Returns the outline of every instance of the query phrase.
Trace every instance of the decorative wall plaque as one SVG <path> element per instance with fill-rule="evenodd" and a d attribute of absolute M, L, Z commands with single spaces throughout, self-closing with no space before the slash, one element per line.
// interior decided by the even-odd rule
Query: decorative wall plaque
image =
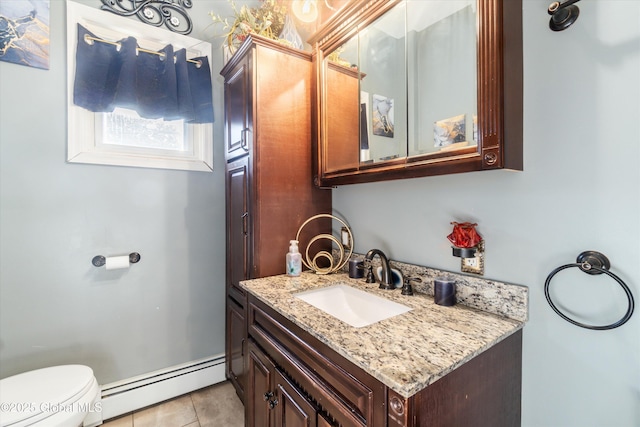
<path fill-rule="evenodd" d="M 181 34 L 189 34 L 194 27 L 186 9 L 192 8 L 192 0 L 102 0 L 103 5 L 100 9 L 108 11 L 121 16 L 131 16 L 135 15 L 144 23 L 158 27 L 164 25 L 171 31 Z"/>

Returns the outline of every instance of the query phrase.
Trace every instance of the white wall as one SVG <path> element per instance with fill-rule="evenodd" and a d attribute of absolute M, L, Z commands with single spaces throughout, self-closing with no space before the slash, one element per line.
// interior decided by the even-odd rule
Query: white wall
<path fill-rule="evenodd" d="M 557 266 L 574 262 L 581 250 L 599 250 L 610 258 L 613 272 L 625 280 L 640 301 L 640 122 L 640 2 L 633 0 L 589 0 L 578 3 L 581 15 L 572 28 L 558 34 L 548 30 L 547 0 L 524 0 L 524 172 L 493 171 L 339 187 L 334 193 L 334 209 L 344 215 L 352 225 L 358 253 L 378 246 L 394 259 L 451 270 L 459 270 L 459 259 L 452 257 L 447 237 L 451 220 L 475 220 L 486 241 L 486 277 L 530 286 L 530 320 L 524 330 L 523 393 L 523 427 L 573 426 L 628 427 L 640 425 L 640 313 L 636 313 L 626 325 L 612 331 L 591 331 L 569 324 L 554 313 L 545 300 L 543 286 L 547 275 Z M 569 271 L 558 274 L 552 283 L 560 292 L 560 305 L 592 321 L 611 321 L 625 313 L 625 294 L 612 281 Z"/>
<path fill-rule="evenodd" d="M 193 37 L 209 40 L 214 46 L 212 70 L 214 87 L 214 173 L 73 164 L 66 164 L 66 70 L 65 3 L 60 0 L 51 0 L 50 70 L 42 70 L 0 61 L 0 377 L 53 364 L 80 363 L 91 366 L 102 384 L 224 352 L 225 215 L 224 196 L 223 111 L 220 40 L 215 38 L 208 11 L 214 9 L 225 15 L 231 14 L 227 2 L 199 1 L 189 10 L 194 22 Z M 137 250 L 143 259 L 128 270 L 108 271 L 91 266 L 92 256 L 121 254 Z M 82 2 L 97 8 L 102 4 L 99 0 Z"/>

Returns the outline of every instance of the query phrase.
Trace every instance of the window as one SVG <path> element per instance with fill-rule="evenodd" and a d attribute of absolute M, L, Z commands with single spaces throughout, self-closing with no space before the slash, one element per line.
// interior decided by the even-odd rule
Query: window
<path fill-rule="evenodd" d="M 67 1 L 67 8 L 67 85 L 68 131 L 67 158 L 68 162 L 201 171 L 212 171 L 213 159 L 212 139 L 213 123 L 192 124 L 179 120 L 143 119 L 133 110 L 118 108 L 111 113 L 95 113 L 73 104 L 73 94 L 78 23 L 103 40 L 117 41 L 130 36 L 136 38 L 141 48 L 156 51 L 171 43 L 175 49 L 187 48 L 188 58 L 207 56 L 211 64 L 211 44 L 187 36 L 178 34 L 77 3 Z"/>

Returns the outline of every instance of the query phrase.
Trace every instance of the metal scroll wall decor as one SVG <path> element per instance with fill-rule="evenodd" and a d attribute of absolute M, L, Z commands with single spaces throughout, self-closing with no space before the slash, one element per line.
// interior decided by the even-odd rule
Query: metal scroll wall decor
<path fill-rule="evenodd" d="M 189 34 L 194 27 L 186 9 L 192 8 L 192 0 L 101 0 L 103 4 L 100 9 L 108 11 L 121 16 L 131 16 L 135 15 L 144 23 L 158 27 L 164 25 L 173 32 L 181 34 Z"/>

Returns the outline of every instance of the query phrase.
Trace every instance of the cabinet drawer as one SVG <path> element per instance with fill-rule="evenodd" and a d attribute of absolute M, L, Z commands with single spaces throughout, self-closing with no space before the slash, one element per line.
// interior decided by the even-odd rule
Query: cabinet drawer
<path fill-rule="evenodd" d="M 386 388 L 383 384 L 277 313 L 253 297 L 249 295 L 248 316 L 249 334 L 269 355 L 284 372 L 297 383 L 319 407 L 343 426 L 384 426 L 384 418 L 379 415 L 385 413 Z"/>

